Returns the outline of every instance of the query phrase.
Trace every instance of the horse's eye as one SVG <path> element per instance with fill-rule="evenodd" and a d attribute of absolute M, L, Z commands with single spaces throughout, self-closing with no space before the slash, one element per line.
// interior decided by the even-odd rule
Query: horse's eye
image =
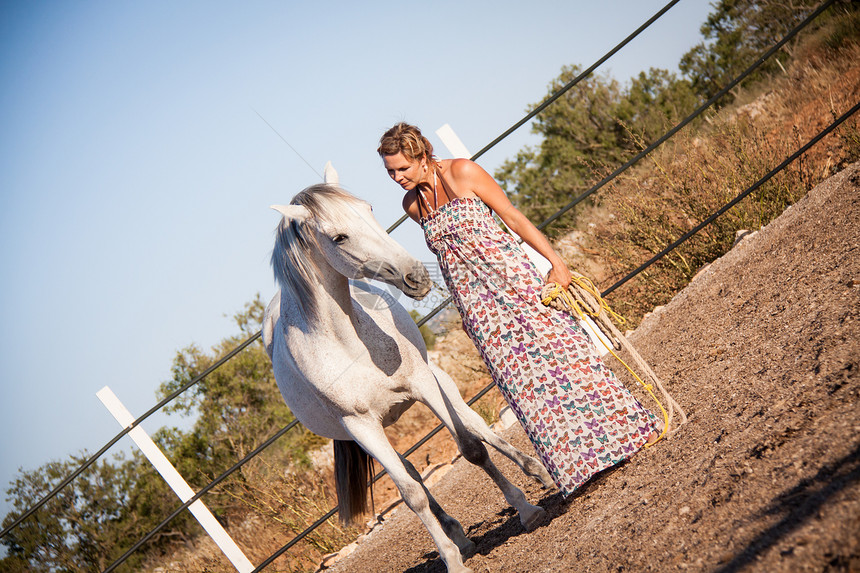
<path fill-rule="evenodd" d="M 344 234 L 339 234 L 335 236 L 334 235 L 333 241 L 337 244 L 341 244 L 345 242 L 348 238 L 348 236 Z"/>

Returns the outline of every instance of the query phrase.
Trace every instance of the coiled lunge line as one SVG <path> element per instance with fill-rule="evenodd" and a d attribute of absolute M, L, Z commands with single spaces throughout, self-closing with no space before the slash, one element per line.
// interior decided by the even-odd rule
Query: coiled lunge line
<path fill-rule="evenodd" d="M 548 283 L 544 285 L 541 294 L 542 303 L 555 309 L 574 313 L 582 321 L 587 316 L 593 318 L 604 335 L 618 350 L 623 349 L 629 353 L 636 365 L 652 383 L 646 383 L 616 354 L 615 350 L 602 339 L 600 340 L 610 353 L 618 360 L 657 403 L 663 415 L 664 425 L 661 433 L 655 441 L 644 447 L 649 447 L 674 432 L 688 420 L 684 411 L 665 389 L 659 379 L 650 367 L 613 323 L 611 317 L 622 325 L 626 322 L 621 316 L 614 312 L 602 297 L 590 279 L 572 271 L 572 280 L 568 289 L 564 290 L 557 283 Z M 654 385 L 660 390 L 668 406 L 668 412 L 653 392 Z M 680 420 L 678 424 L 671 424 L 676 411 Z"/>

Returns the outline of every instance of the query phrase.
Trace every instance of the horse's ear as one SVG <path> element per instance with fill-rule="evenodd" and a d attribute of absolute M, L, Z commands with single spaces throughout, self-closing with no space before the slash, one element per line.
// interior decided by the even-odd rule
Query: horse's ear
<path fill-rule="evenodd" d="M 269 207 L 281 213 L 286 220 L 296 220 L 301 221 L 309 216 L 309 212 L 305 206 L 301 205 L 273 205 Z"/>
<path fill-rule="evenodd" d="M 338 174 L 332 165 L 328 160 L 324 168 L 324 183 L 332 185 L 339 185 L 339 178 Z"/>

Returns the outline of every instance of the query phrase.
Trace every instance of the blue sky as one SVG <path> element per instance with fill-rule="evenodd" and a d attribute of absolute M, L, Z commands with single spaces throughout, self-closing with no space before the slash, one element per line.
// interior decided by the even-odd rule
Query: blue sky
<path fill-rule="evenodd" d="M 564 65 L 590 65 L 663 6 L 664 0 L 391 3 L 387 2 L 61 2 L 1 0 L 0 5 L 0 203 L 0 486 L 5 490 L 20 468 L 31 469 L 82 450 L 96 451 L 121 429 L 94 395 L 108 384 L 136 417 L 155 404 L 158 385 L 169 378 L 174 353 L 192 343 L 207 349 L 236 330 L 230 317 L 258 292 L 267 300 L 276 292 L 268 262 L 278 215 L 267 206 L 287 202 L 301 189 L 320 180 L 305 160 L 318 172 L 331 159 L 345 188 L 371 202 L 383 227 L 400 217 L 400 188 L 388 179 L 374 150 L 382 132 L 400 119 L 420 125 L 443 158 L 449 155 L 433 131 L 448 122 L 473 153 L 520 119 L 529 105 L 542 101 Z M 711 6 L 704 0 L 683 0 L 600 70 L 623 81 L 652 66 L 676 70 L 681 55 L 700 40 L 699 29 Z M 525 145 L 537 142 L 526 125 L 479 160 L 490 173 Z M 432 261 L 416 225 L 406 224 L 393 235 L 420 260 Z M 156 415 L 142 425 L 150 432 L 175 419 Z M 299 158 L 259 116 L 263 116 L 305 159 Z"/>

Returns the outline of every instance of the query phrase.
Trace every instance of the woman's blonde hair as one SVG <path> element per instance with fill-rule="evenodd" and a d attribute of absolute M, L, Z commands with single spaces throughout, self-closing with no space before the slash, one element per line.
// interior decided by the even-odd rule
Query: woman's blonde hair
<path fill-rule="evenodd" d="M 411 161 L 419 161 L 424 158 L 427 162 L 428 166 L 432 166 L 436 161 L 431 143 L 423 136 L 418 128 L 404 122 L 399 122 L 385 132 L 381 138 L 377 151 L 380 157 L 401 153 Z"/>

